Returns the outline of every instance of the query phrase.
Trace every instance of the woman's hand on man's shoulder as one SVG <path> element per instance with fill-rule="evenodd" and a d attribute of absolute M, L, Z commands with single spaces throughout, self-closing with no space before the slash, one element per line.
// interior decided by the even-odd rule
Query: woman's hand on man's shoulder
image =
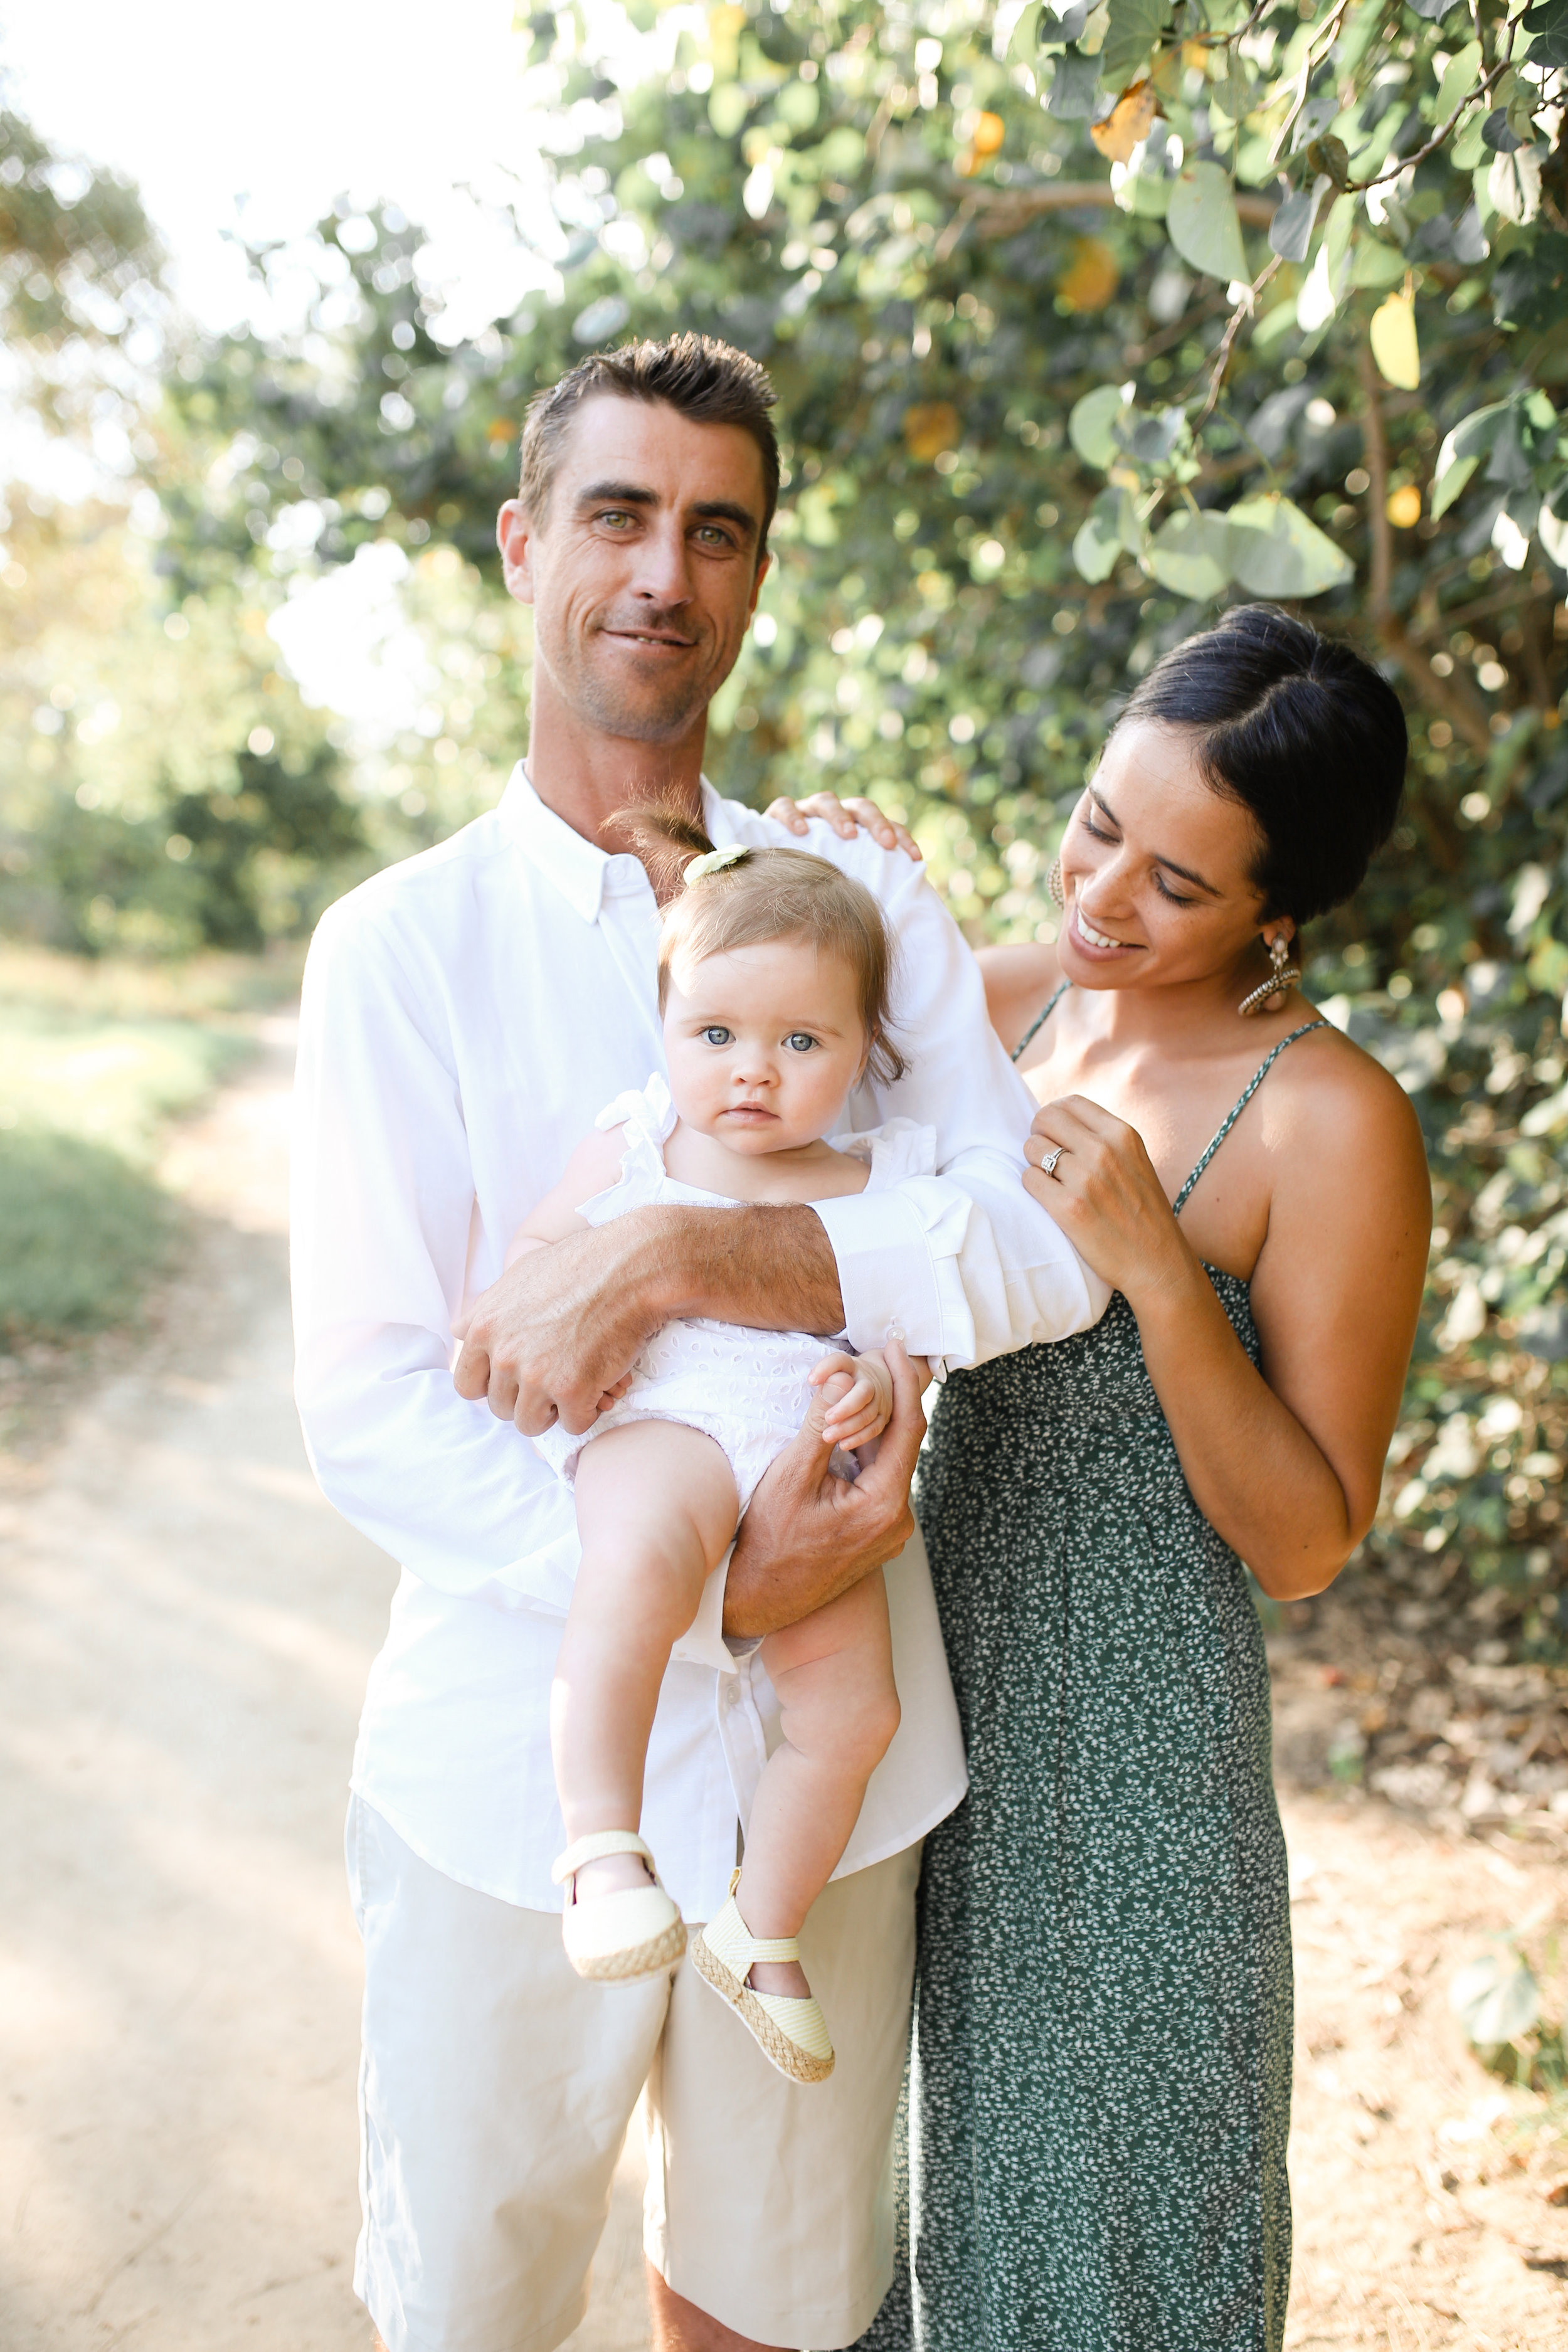
<path fill-rule="evenodd" d="M 911 833 L 900 823 L 889 817 L 868 796 L 852 796 L 843 799 L 825 789 L 800 801 L 780 795 L 763 812 L 766 818 L 780 824 L 797 837 L 805 837 L 811 820 L 825 822 L 843 839 L 853 839 L 858 831 L 865 831 L 883 850 L 900 850 L 914 862 L 922 862 L 923 854 Z"/>

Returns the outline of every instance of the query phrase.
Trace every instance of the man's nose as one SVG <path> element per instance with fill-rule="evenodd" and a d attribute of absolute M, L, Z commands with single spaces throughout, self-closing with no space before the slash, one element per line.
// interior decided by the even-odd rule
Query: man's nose
<path fill-rule="evenodd" d="M 691 594 L 690 559 L 685 535 L 676 517 L 650 530 L 640 543 L 632 592 L 648 601 L 668 608 L 689 602 Z"/>

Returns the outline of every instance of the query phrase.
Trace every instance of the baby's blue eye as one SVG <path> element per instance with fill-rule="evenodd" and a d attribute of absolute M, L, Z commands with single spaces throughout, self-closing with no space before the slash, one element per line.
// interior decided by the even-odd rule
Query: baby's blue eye
<path fill-rule="evenodd" d="M 808 1034 L 796 1032 L 790 1034 L 784 1043 L 792 1050 L 804 1053 L 812 1050 L 816 1047 L 817 1041 Z"/>
<path fill-rule="evenodd" d="M 702 1041 L 718 1047 L 731 1042 L 731 1034 L 727 1028 L 717 1024 L 707 1026 L 700 1034 Z"/>

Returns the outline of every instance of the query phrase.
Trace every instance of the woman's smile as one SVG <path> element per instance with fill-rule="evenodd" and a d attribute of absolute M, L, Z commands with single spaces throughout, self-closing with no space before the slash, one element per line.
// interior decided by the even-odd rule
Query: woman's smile
<path fill-rule="evenodd" d="M 1134 943 L 1121 940 L 1100 932 L 1089 924 L 1083 914 L 1080 904 L 1075 899 L 1071 912 L 1070 921 L 1076 942 L 1090 953 L 1121 952 L 1130 951 Z"/>

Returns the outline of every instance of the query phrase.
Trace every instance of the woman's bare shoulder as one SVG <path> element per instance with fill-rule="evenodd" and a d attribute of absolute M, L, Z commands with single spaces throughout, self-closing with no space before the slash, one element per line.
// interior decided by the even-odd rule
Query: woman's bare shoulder
<path fill-rule="evenodd" d="M 1426 1152 L 1419 1120 L 1406 1091 L 1375 1057 L 1327 1022 L 1322 1034 L 1310 1034 L 1282 1055 L 1269 1079 L 1272 1111 L 1290 1156 L 1331 1181 L 1342 1183 L 1354 1167 L 1375 1168 L 1384 1179 L 1396 1174 L 1426 1185 Z"/>
<path fill-rule="evenodd" d="M 1006 1047 L 1013 1048 L 1051 995 L 1059 980 L 1059 966 L 1054 945 L 1034 941 L 982 948 L 977 953 L 992 1025 Z"/>

